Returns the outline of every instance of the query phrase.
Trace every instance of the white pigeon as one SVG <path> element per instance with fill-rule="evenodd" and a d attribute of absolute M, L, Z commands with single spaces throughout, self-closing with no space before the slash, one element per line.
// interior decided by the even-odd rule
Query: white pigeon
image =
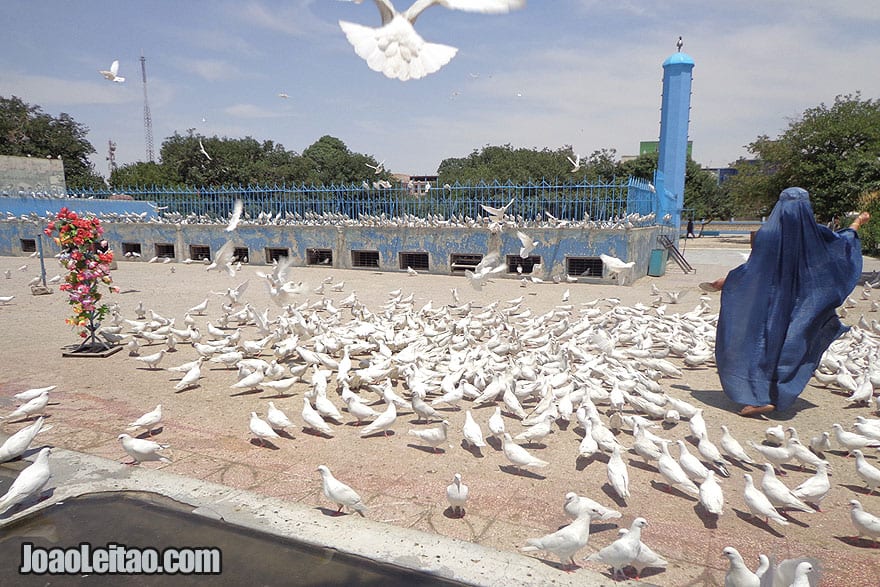
<path fill-rule="evenodd" d="M 287 428 L 294 427 L 293 423 L 282 410 L 276 407 L 271 400 L 268 404 L 266 419 L 271 427 L 276 430 L 284 430 Z"/>
<path fill-rule="evenodd" d="M 805 561 L 799 563 L 796 568 L 794 579 L 789 585 L 789 587 L 810 587 L 811 584 L 808 576 L 814 572 L 814 566 L 809 562 Z"/>
<path fill-rule="evenodd" d="M 526 259 L 530 256 L 534 248 L 540 245 L 540 241 L 533 241 L 529 236 L 522 232 L 518 231 L 516 234 L 521 243 L 520 254 L 519 252 L 521 258 Z"/>
<path fill-rule="evenodd" d="M 325 497 L 339 506 L 337 512 L 342 512 L 343 506 L 358 513 L 363 517 L 363 513 L 367 508 L 357 493 L 349 486 L 335 478 L 327 466 L 323 465 L 319 465 L 316 469 L 320 472 L 322 479 L 322 489 Z"/>
<path fill-rule="evenodd" d="M 175 390 L 179 391 L 197 385 L 201 375 L 201 365 L 205 358 L 201 356 L 189 369 L 174 387 Z"/>
<path fill-rule="evenodd" d="M 503 417 L 501 413 L 501 408 L 496 405 L 495 411 L 492 416 L 488 419 L 488 429 L 491 436 L 496 437 L 500 437 L 505 431 L 505 426 Z"/>
<path fill-rule="evenodd" d="M 21 405 L 2 419 L 11 421 L 29 418 L 35 415 L 45 413 L 45 409 L 48 404 L 49 398 L 49 392 L 45 391 L 36 397 Z"/>
<path fill-rule="evenodd" d="M 761 483 L 761 490 L 774 506 L 778 508 L 793 509 L 809 513 L 813 513 L 813 509 L 794 495 L 790 489 L 776 477 L 773 465 L 767 462 L 764 467 L 765 471 Z"/>
<path fill-rule="evenodd" d="M 334 432 L 315 409 L 311 405 L 308 398 L 303 397 L 303 404 L 302 417 L 304 421 L 306 429 L 311 429 L 330 437 L 334 436 Z"/>
<path fill-rule="evenodd" d="M 478 448 L 481 448 L 486 446 L 481 428 L 472 415 L 471 410 L 467 410 L 465 416 L 465 421 L 463 427 L 463 435 L 465 443 L 470 446 Z"/>
<path fill-rule="evenodd" d="M 565 502 L 563 508 L 566 515 L 570 518 L 574 519 L 582 512 L 593 508 L 599 515 L 598 519 L 604 521 L 623 517 L 621 512 L 604 506 L 593 500 L 584 496 L 580 496 L 574 492 L 568 492 L 565 496 Z"/>
<path fill-rule="evenodd" d="M 447 486 L 446 490 L 447 500 L 453 513 L 459 517 L 464 517 L 466 502 L 468 498 L 469 490 L 468 486 L 463 483 L 461 474 L 456 473 L 451 484 Z"/>
<path fill-rule="evenodd" d="M 159 351 L 159 352 L 144 356 L 136 357 L 135 360 L 139 361 L 146 364 L 149 369 L 153 370 L 158 369 L 159 364 L 167 352 L 167 350 L 163 349 Z"/>
<path fill-rule="evenodd" d="M 552 424 L 556 417 L 555 413 L 547 413 L 539 421 L 514 437 L 514 440 L 521 441 L 525 440 L 528 443 L 539 442 L 552 432 Z"/>
<path fill-rule="evenodd" d="M 755 462 L 746 452 L 737 439 L 730 433 L 729 428 L 725 425 L 721 425 L 722 435 L 720 439 L 721 450 L 728 456 L 742 463 L 747 463 L 751 464 Z"/>
<path fill-rule="evenodd" d="M 387 437 L 388 431 L 394 424 L 397 418 L 396 404 L 393 401 L 388 403 L 386 409 L 382 412 L 366 427 L 361 431 L 360 436 L 365 437 L 381 431 Z"/>
<path fill-rule="evenodd" d="M 632 523 L 628 532 L 601 550 L 589 556 L 586 560 L 593 562 L 600 562 L 611 566 L 613 571 L 612 578 L 616 580 L 619 574 L 626 579 L 623 569 L 631 564 L 637 557 L 640 549 L 642 528 L 647 527 L 648 523 L 644 518 L 638 517 Z"/>
<path fill-rule="evenodd" d="M 99 73 L 106 79 L 110 81 L 118 83 L 123 83 L 126 78 L 118 75 L 119 65 L 119 60 L 114 60 L 111 64 L 109 70 L 99 70 Z"/>
<path fill-rule="evenodd" d="M 844 430 L 840 424 L 834 423 L 832 427 L 835 438 L 839 444 L 851 454 L 854 449 L 871 448 L 880 448 L 880 441 L 869 438 L 865 436 Z"/>
<path fill-rule="evenodd" d="M 574 173 L 581 169 L 581 157 L 579 154 L 575 154 L 575 159 L 570 158 L 572 157 L 566 156 L 566 157 L 573 167 L 569 172 Z"/>
<path fill-rule="evenodd" d="M 41 416 L 33 423 L 21 429 L 7 438 L 0 448 L 0 463 L 15 459 L 24 454 L 37 434 L 43 430 L 49 430 L 52 426 L 43 427 L 44 418 Z"/>
<path fill-rule="evenodd" d="M 543 551 L 551 553 L 559 557 L 563 570 L 567 570 L 580 567 L 574 561 L 575 553 L 588 544 L 590 533 L 590 523 L 592 519 L 599 517 L 599 513 L 594 510 L 585 509 L 570 524 L 552 533 L 539 538 L 526 539 L 526 545 L 521 550 L 525 552 L 536 551 Z"/>
<path fill-rule="evenodd" d="M 349 413 L 356 418 L 357 422 L 361 423 L 365 420 L 371 420 L 379 416 L 379 412 L 377 412 L 371 407 L 359 400 L 357 396 L 353 394 L 347 400 L 347 404 Z"/>
<path fill-rule="evenodd" d="M 210 162 L 212 159 L 206 150 L 204 146 L 201 138 L 200 137 L 198 141 L 199 143 L 199 149 L 202 155 L 208 159 Z"/>
<path fill-rule="evenodd" d="M 691 480 L 697 482 L 702 482 L 708 476 L 709 470 L 699 459 L 689 452 L 683 439 L 676 442 L 680 450 L 680 453 L 678 461 L 682 468 Z"/>
<path fill-rule="evenodd" d="M 606 468 L 607 480 L 616 494 L 624 501 L 628 499 L 630 495 L 629 488 L 629 480 L 627 466 L 621 455 L 620 447 L 614 446 Z"/>
<path fill-rule="evenodd" d="M 243 210 L 243 201 L 240 199 L 236 199 L 234 203 L 233 210 L 231 214 L 230 219 L 224 231 L 230 232 L 234 231 L 238 226 L 240 222 Z"/>
<path fill-rule="evenodd" d="M 186 314 L 204 315 L 208 305 L 208 297 L 204 301 L 194 306 L 186 311 Z"/>
<path fill-rule="evenodd" d="M 857 500 L 854 499 L 849 501 L 851 509 L 850 515 L 851 521 L 857 532 L 856 540 L 866 535 L 871 540 L 877 543 L 880 536 L 880 517 L 879 517 L 864 510 L 862 504 Z"/>
<path fill-rule="evenodd" d="M 372 70 L 383 73 L 387 77 L 404 81 L 423 77 L 439 70 L 455 56 L 457 49 L 451 46 L 426 42 L 415 30 L 413 25 L 420 14 L 426 9 L 436 4 L 452 9 L 488 13 L 504 13 L 525 6 L 525 0 L 417 0 L 404 12 L 398 12 L 389 0 L 374 0 L 381 14 L 382 27 L 374 28 L 339 20 L 339 24 L 358 56 L 364 59 Z M 357 4 L 363 0 L 354 0 Z"/>
<path fill-rule="evenodd" d="M 502 448 L 506 458 L 517 468 L 532 466 L 537 467 L 547 467 L 549 463 L 532 455 L 524 448 L 514 442 L 509 433 L 505 432 L 502 437 Z"/>
<path fill-rule="evenodd" d="M 694 495 L 699 495 L 699 490 L 697 486 L 689 477 L 678 462 L 670 455 L 668 448 L 668 442 L 661 443 L 661 455 L 658 461 L 658 469 L 669 488 L 676 486 Z"/>
<path fill-rule="evenodd" d="M 163 455 L 158 454 L 158 451 L 169 447 L 171 445 L 158 443 L 151 440 L 134 438 L 127 434 L 120 434 L 118 437 L 126 453 L 134 460 L 130 463 L 125 464 L 136 464 L 146 461 L 159 461 L 167 463 L 172 463 L 171 459 Z"/>
<path fill-rule="evenodd" d="M 261 446 L 265 446 L 264 441 L 266 439 L 280 438 L 271 425 L 257 416 L 256 412 L 251 412 L 249 423 L 250 432 L 256 436 L 257 436 Z"/>
<path fill-rule="evenodd" d="M 158 404 L 154 409 L 146 413 L 128 425 L 128 429 L 132 430 L 143 429 L 149 433 L 152 437 L 152 432 L 161 421 L 163 416 L 161 404 Z"/>
<path fill-rule="evenodd" d="M 763 518 L 766 524 L 771 519 L 782 525 L 788 525 L 789 523 L 773 506 L 771 502 L 763 492 L 754 486 L 754 483 L 751 475 L 746 473 L 744 476 L 745 481 L 744 496 L 744 500 L 752 515 L 756 517 Z"/>
<path fill-rule="evenodd" d="M 699 487 L 699 499 L 701 504 L 705 510 L 712 515 L 719 516 L 723 515 L 724 498 L 722 488 L 715 479 L 715 472 L 710 470 L 708 474 Z"/>
<path fill-rule="evenodd" d="M 618 280 L 618 285 L 624 285 L 626 281 L 626 276 L 631 275 L 635 264 L 635 262 L 624 262 L 620 259 L 609 255 L 601 254 L 600 258 L 609 275 L 616 276 Z"/>
<path fill-rule="evenodd" d="M 431 405 L 424 401 L 425 393 L 422 391 L 416 390 L 412 392 L 411 402 L 411 406 L 413 410 L 418 416 L 417 422 L 423 420 L 428 422 L 432 419 L 442 419 L 441 414 L 434 409 Z"/>
<path fill-rule="evenodd" d="M 815 505 L 818 511 L 822 511 L 820 506 L 821 500 L 825 498 L 831 489 L 831 486 L 827 471 L 830 466 L 827 461 L 821 461 L 817 467 L 816 473 L 804 481 L 794 489 L 792 491 L 793 495 L 807 503 Z"/>
<path fill-rule="evenodd" d="M 38 388 L 32 388 L 16 394 L 13 397 L 23 402 L 27 402 L 39 396 L 44 392 L 50 392 L 57 388 L 56 384 L 51 386 L 44 387 Z"/>
<path fill-rule="evenodd" d="M 724 587 L 761 587 L 761 578 L 746 566 L 741 555 L 735 548 L 728 546 L 723 549 L 722 556 L 729 560 L 729 567 L 725 577 Z"/>
<path fill-rule="evenodd" d="M 440 444 L 446 443 L 449 424 L 448 420 L 443 420 L 439 426 L 420 430 L 416 429 L 409 429 L 408 434 L 416 437 L 423 443 L 431 447 L 436 453 Z"/>
<path fill-rule="evenodd" d="M 39 495 L 48 482 L 51 476 L 49 461 L 50 448 L 46 447 L 41 449 L 33 463 L 21 471 L 11 485 L 6 494 L 0 497 L 0 513 L 4 513 L 16 505 L 24 502 L 32 497 Z"/>
<path fill-rule="evenodd" d="M 855 468 L 858 475 L 865 483 L 870 495 L 880 486 L 880 469 L 868 463 L 864 455 L 860 449 L 854 449 L 852 453 L 856 460 L 855 464 Z"/>

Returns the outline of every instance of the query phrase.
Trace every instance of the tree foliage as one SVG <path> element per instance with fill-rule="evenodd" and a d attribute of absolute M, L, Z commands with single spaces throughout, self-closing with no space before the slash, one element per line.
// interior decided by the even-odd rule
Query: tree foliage
<path fill-rule="evenodd" d="M 810 191 L 813 208 L 819 219 L 826 221 L 857 209 L 861 197 L 880 188 L 880 100 L 864 100 L 857 94 L 838 96 L 830 107 L 824 104 L 805 110 L 776 140 L 762 134 L 747 149 L 756 157 L 755 161 L 739 161 L 735 165 L 739 172 L 738 176 L 725 184 L 738 210 L 765 215 L 776 201 L 780 192 L 787 187 L 798 186 Z"/>
<path fill-rule="evenodd" d="M 30 105 L 14 95 L 10 98 L 0 97 L 0 154 L 12 156 L 53 157 L 61 157 L 64 167 L 66 183 L 69 188 L 102 188 L 106 187 L 102 178 L 94 171 L 93 165 L 87 157 L 96 151 L 86 137 L 89 129 L 64 112 L 55 117 L 43 112 L 39 106 Z"/>

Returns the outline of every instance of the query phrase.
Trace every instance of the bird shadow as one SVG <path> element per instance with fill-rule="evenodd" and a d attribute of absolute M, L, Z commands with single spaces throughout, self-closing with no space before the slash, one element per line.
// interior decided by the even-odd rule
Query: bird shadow
<path fill-rule="evenodd" d="M 264 439 L 261 444 L 258 438 L 253 438 L 249 441 L 251 445 L 262 448 L 266 448 L 272 450 L 280 450 L 280 447 L 279 447 L 270 441 Z"/>
<path fill-rule="evenodd" d="M 590 533 L 593 534 L 604 532 L 612 530 L 616 530 L 619 528 L 619 524 L 608 522 L 606 523 L 594 523 L 590 525 Z"/>
<path fill-rule="evenodd" d="M 870 495 L 872 492 L 868 487 L 850 484 L 841 483 L 840 485 L 856 493 L 866 495 Z"/>
<path fill-rule="evenodd" d="M 486 439 L 487 444 L 497 451 L 501 451 L 503 448 L 501 440 L 494 436 L 488 436 Z"/>
<path fill-rule="evenodd" d="M 613 488 L 608 482 L 602 485 L 601 489 L 617 506 L 622 508 L 627 506 L 626 500 L 618 495 Z"/>
<path fill-rule="evenodd" d="M 344 512 L 335 510 L 321 506 L 318 506 L 316 509 L 326 516 L 331 517 L 340 517 L 346 515 Z"/>
<path fill-rule="evenodd" d="M 354 420 L 350 421 L 345 423 L 347 424 L 344 425 L 358 427 L 368 424 L 368 422 L 366 421 Z"/>
<path fill-rule="evenodd" d="M 234 393 L 229 395 L 229 397 L 234 397 L 250 395 L 261 393 L 264 391 L 262 388 L 256 388 L 244 390 L 240 392 Z"/>
<path fill-rule="evenodd" d="M 474 457 L 479 458 L 485 458 L 481 451 L 480 447 L 475 446 L 462 439 L 460 446 L 466 451 L 473 455 Z"/>
<path fill-rule="evenodd" d="M 54 495 L 55 489 L 54 487 L 43 491 L 36 497 L 32 496 L 17 504 L 1 514 L 0 515 L 0 519 L 9 517 L 19 511 L 29 508 L 50 498 Z"/>
<path fill-rule="evenodd" d="M 557 419 L 556 421 L 558 428 L 562 431 L 566 431 L 570 425 L 570 422 L 565 420 L 561 420 Z"/>
<path fill-rule="evenodd" d="M 745 512 L 734 508 L 733 510 L 737 517 L 746 522 L 769 533 L 778 538 L 784 538 L 784 535 L 777 531 L 766 522 L 748 512 Z"/>
<path fill-rule="evenodd" d="M 407 443 L 406 447 L 410 447 L 430 454 L 439 454 L 447 452 L 443 449 L 438 447 L 436 449 L 429 446 L 424 445 L 420 445 L 412 443 Z"/>
<path fill-rule="evenodd" d="M 175 389 L 175 394 L 179 394 L 185 392 L 185 391 L 189 391 L 194 389 L 200 387 L 200 384 L 196 383 L 187 386 L 183 388 L 176 390 Z"/>
<path fill-rule="evenodd" d="M 465 517 L 465 510 L 462 508 L 458 513 L 449 505 L 442 513 L 443 516 L 449 519 L 460 519 Z"/>
<path fill-rule="evenodd" d="M 416 418 L 418 419 L 413 419 L 408 421 L 409 424 L 416 425 L 427 425 L 438 420 L 430 418 L 426 419 L 420 419 Z"/>
<path fill-rule="evenodd" d="M 136 436 L 136 438 L 142 439 L 146 438 L 150 438 L 155 435 L 163 432 L 165 426 L 159 426 L 158 428 L 154 428 L 150 430 L 145 431 Z"/>
<path fill-rule="evenodd" d="M 539 480 L 543 480 L 547 478 L 542 475 L 523 469 L 510 465 L 499 465 L 499 469 L 502 471 L 512 475 L 534 479 Z"/>
<path fill-rule="evenodd" d="M 524 448 L 529 449 L 543 449 L 548 447 L 545 443 L 531 441 L 520 445 Z"/>
<path fill-rule="evenodd" d="M 586 457 L 579 455 L 576 460 L 576 470 L 581 471 L 585 470 L 590 464 L 598 460 L 596 454 Z"/>
<path fill-rule="evenodd" d="M 873 549 L 880 548 L 880 542 L 867 539 L 868 538 L 845 536 L 834 536 L 834 538 L 848 545 L 859 548 L 871 548 Z"/>
<path fill-rule="evenodd" d="M 361 438 L 370 438 L 380 436 L 384 436 L 388 437 L 391 436 L 395 436 L 395 432 L 392 430 L 387 430 L 385 431 L 376 431 L 370 434 L 362 435 Z"/>
<path fill-rule="evenodd" d="M 259 396 L 261 397 L 258 399 L 282 399 L 291 397 L 297 394 L 293 393 L 286 393 L 280 392 L 272 395 Z"/>
<path fill-rule="evenodd" d="M 803 522 L 792 516 L 792 512 L 787 510 L 783 510 L 780 508 L 777 510 L 791 523 L 803 528 L 808 528 L 810 524 Z M 799 509 L 794 511 L 800 511 Z M 808 513 L 807 511 L 803 513 Z"/>
<path fill-rule="evenodd" d="M 323 438 L 332 438 L 332 437 L 322 432 L 305 426 L 302 430 L 303 433 L 312 436 Z"/>
<path fill-rule="evenodd" d="M 659 473 L 659 469 L 656 467 L 644 462 L 643 460 L 630 459 L 629 464 L 631 467 L 654 473 Z"/>
<path fill-rule="evenodd" d="M 694 502 L 698 502 L 698 499 L 691 495 L 677 488 L 664 483 L 658 482 L 654 480 L 650 481 L 652 487 L 656 490 L 669 495 L 674 495 Z"/>
<path fill-rule="evenodd" d="M 117 291 L 118 295 L 134 293 L 140 293 L 140 290 L 134 289 L 125 289 L 127 290 L 122 290 L 118 292 Z"/>
<path fill-rule="evenodd" d="M 706 529 L 717 529 L 718 525 L 718 515 L 708 512 L 702 504 L 703 503 L 694 504 L 693 509 L 697 516 L 702 522 Z"/>
<path fill-rule="evenodd" d="M 280 436 L 286 439 L 290 440 L 294 440 L 296 438 L 295 437 L 285 430 L 281 429 L 283 430 L 276 430 L 276 433 Z"/>

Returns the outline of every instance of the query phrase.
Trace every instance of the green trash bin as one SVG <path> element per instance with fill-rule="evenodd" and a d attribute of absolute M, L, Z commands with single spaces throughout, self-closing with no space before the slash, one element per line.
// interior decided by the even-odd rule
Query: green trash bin
<path fill-rule="evenodd" d="M 651 251 L 648 275 L 655 277 L 663 276 L 665 273 L 668 253 L 666 249 L 655 249 Z"/>

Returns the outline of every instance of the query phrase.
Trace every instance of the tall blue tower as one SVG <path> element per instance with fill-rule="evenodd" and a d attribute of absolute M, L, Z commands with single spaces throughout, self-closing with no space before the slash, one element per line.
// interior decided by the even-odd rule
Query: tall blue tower
<path fill-rule="evenodd" d="M 658 220 L 677 234 L 683 208 L 691 89 L 694 60 L 688 55 L 680 51 L 671 55 L 663 64 L 663 82 L 658 167 L 655 173 L 655 186 L 658 198 Z"/>

